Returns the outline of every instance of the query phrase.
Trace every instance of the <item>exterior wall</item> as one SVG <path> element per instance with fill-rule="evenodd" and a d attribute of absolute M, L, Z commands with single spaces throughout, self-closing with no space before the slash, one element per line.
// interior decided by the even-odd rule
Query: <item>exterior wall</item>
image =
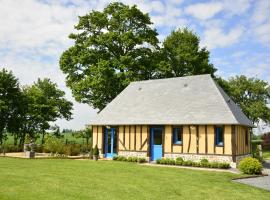
<path fill-rule="evenodd" d="M 183 125 L 183 138 L 182 145 L 176 144 L 172 144 L 172 136 L 173 138 L 172 132 L 173 126 L 169 125 L 165 125 L 165 140 L 164 149 L 165 153 L 180 153 L 201 154 L 205 154 L 232 155 L 231 129 L 231 125 L 224 125 L 224 146 L 222 147 L 215 146 L 214 125 Z"/>
<path fill-rule="evenodd" d="M 235 126 L 235 131 L 236 151 L 236 155 L 243 155 L 250 154 L 251 150 L 250 137 L 251 137 L 250 130 L 249 131 L 248 127 L 242 126 Z M 246 131 L 248 131 L 248 135 L 247 133 L 248 139 L 248 143 L 246 143 Z"/>
<path fill-rule="evenodd" d="M 201 158 L 206 158 L 210 160 L 216 159 L 217 160 L 237 162 L 240 160 L 241 156 L 250 154 L 250 132 L 248 135 L 248 144 L 245 140 L 247 127 L 244 126 L 224 125 L 224 146 L 220 147 L 215 145 L 214 125 L 183 125 L 182 145 L 173 144 L 173 125 L 164 125 L 164 132 L 163 151 L 164 157 L 176 157 L 183 156 L 188 159 Z M 150 140 L 149 125 L 120 125 L 117 129 L 117 150 L 119 155 L 133 155 L 146 157 L 150 157 L 150 150 L 149 146 Z M 103 126 L 92 126 L 93 134 L 92 143 L 94 147 L 97 144 L 101 154 L 103 154 L 103 144 L 104 130 Z"/>

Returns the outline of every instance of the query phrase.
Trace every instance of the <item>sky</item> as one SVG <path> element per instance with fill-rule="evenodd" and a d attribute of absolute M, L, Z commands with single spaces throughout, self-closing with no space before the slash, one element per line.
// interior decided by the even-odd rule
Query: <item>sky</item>
<path fill-rule="evenodd" d="M 175 29 L 187 27 L 195 32 L 201 39 L 200 47 L 206 47 L 210 52 L 210 60 L 218 70 L 217 74 L 225 78 L 243 74 L 249 77 L 257 77 L 270 83 L 270 0 L 226 0 L 222 1 L 160 0 L 124 0 L 121 2 L 131 5 L 136 4 L 141 11 L 149 13 L 154 26 L 157 30 L 161 41 Z M 58 62 L 62 52 L 69 48 L 73 43 L 67 36 L 74 31 L 74 26 L 78 21 L 78 17 L 86 14 L 92 10 L 101 10 L 112 1 L 102 0 L 0 0 L 0 68 L 5 68 L 12 71 L 18 78 L 22 85 L 30 85 L 39 78 L 48 77 L 66 92 L 66 97 L 74 103 L 73 117 L 72 121 L 60 120 L 56 122 L 61 128 L 82 129 L 95 116 L 97 111 L 85 104 L 76 103 L 72 95 L 70 89 L 65 86 L 65 77 L 59 68 Z"/>

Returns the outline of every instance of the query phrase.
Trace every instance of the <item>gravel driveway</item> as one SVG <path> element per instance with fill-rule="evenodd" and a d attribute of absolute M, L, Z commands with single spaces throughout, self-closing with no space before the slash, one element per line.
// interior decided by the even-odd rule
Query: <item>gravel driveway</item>
<path fill-rule="evenodd" d="M 263 174 L 264 172 L 264 174 L 268 174 L 268 176 L 253 178 L 242 179 L 234 180 L 236 182 L 247 184 L 252 186 L 262 188 L 268 190 L 270 190 L 270 161 L 266 161 L 264 164 Z"/>

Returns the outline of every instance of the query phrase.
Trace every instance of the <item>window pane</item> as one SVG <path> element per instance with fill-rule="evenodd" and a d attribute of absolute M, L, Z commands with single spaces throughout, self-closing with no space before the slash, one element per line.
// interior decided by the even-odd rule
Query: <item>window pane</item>
<path fill-rule="evenodd" d="M 176 144 L 182 144 L 182 129 L 180 128 L 174 128 L 173 131 L 173 143 Z"/>
<path fill-rule="evenodd" d="M 216 145 L 218 145 L 222 146 L 223 144 L 223 127 L 216 127 L 215 129 L 216 141 Z"/>
<path fill-rule="evenodd" d="M 154 145 L 162 145 L 162 130 L 160 129 L 154 129 Z"/>

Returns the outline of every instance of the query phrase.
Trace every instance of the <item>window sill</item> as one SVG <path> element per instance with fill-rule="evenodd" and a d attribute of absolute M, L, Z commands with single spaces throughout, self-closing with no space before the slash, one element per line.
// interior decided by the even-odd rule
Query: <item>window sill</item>
<path fill-rule="evenodd" d="M 224 147 L 224 143 L 223 145 L 215 145 L 215 147 Z"/>

